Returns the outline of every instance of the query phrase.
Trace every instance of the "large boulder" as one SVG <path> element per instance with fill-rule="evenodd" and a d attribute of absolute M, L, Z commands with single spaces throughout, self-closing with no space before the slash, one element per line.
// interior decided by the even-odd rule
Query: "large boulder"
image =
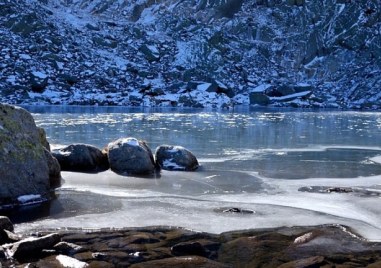
<path fill-rule="evenodd" d="M 103 152 L 99 149 L 91 145 L 83 144 L 73 144 L 68 146 L 61 148 L 57 150 L 53 150 L 52 154 L 58 161 L 60 165 L 62 170 L 70 171 L 91 172 L 97 172 L 107 170 L 109 167 L 107 156 L 107 154 Z"/>
<path fill-rule="evenodd" d="M 108 144 L 107 150 L 110 167 L 113 171 L 120 174 L 133 175 L 145 175 L 154 173 L 155 169 L 155 165 L 152 152 L 145 142 L 131 137 L 127 138 L 122 138 Z"/>
<path fill-rule="evenodd" d="M 24 239 L 14 244 L 10 250 L 12 257 L 19 259 L 26 259 L 26 260 L 34 258 L 40 254 L 43 249 L 51 249 L 55 245 L 61 241 L 61 237 L 58 233 L 53 233 L 42 237 L 32 237 Z"/>
<path fill-rule="evenodd" d="M 45 148 L 41 141 L 40 131 L 36 126 L 32 115 L 24 109 L 5 104 L 0 104 L 0 197 L 0 206 L 7 204 L 13 204 L 18 203 L 17 197 L 27 195 L 39 195 L 43 197 L 48 197 L 51 189 L 50 176 L 50 172 L 46 155 Z"/>
<path fill-rule="evenodd" d="M 188 171 L 193 171 L 197 169 L 199 165 L 197 158 L 190 151 L 185 148 L 180 146 L 166 145 L 162 145 L 157 147 L 155 153 L 156 162 L 159 167 L 165 170 Z"/>

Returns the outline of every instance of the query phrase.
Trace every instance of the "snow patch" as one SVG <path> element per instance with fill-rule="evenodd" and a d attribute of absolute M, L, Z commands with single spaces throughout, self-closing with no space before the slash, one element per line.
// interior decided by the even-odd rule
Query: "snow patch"
<path fill-rule="evenodd" d="M 88 267 L 88 264 L 86 263 L 75 259 L 64 255 L 58 255 L 56 258 L 57 262 L 58 260 L 62 266 L 66 268 L 83 268 Z"/>
<path fill-rule="evenodd" d="M 121 140 L 123 141 L 122 142 L 132 146 L 139 146 L 139 141 L 135 138 L 126 138 Z"/>
<path fill-rule="evenodd" d="M 213 84 L 209 83 L 203 83 L 205 84 L 201 84 L 197 86 L 197 90 L 201 91 L 205 91 Z"/>
<path fill-rule="evenodd" d="M 251 90 L 250 92 L 264 92 L 269 88 L 272 86 L 269 84 L 263 84 L 261 85 L 260 85 Z"/>
<path fill-rule="evenodd" d="M 176 163 L 175 163 L 173 159 L 167 159 L 163 161 L 163 167 L 171 170 L 185 170 L 185 167 L 181 166 Z"/>
<path fill-rule="evenodd" d="M 33 76 L 38 77 L 36 78 L 44 79 L 48 77 L 45 73 L 38 71 L 34 71 L 36 72 L 32 72 Z"/>
<path fill-rule="evenodd" d="M 23 195 L 18 197 L 17 200 L 21 203 L 23 204 L 28 203 L 39 201 L 41 201 L 41 195 L 37 195 L 31 194 L 29 195 Z"/>
<path fill-rule="evenodd" d="M 184 150 L 184 147 L 180 146 L 173 146 L 172 149 L 165 150 L 170 153 L 175 153 L 179 151 Z"/>
<path fill-rule="evenodd" d="M 372 158 L 370 158 L 370 160 L 376 163 L 377 163 L 381 164 L 381 154 L 380 156 L 376 156 Z"/>

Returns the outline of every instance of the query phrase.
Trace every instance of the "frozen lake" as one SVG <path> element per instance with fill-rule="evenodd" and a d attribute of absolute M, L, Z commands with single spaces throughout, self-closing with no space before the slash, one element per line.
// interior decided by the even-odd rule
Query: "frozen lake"
<path fill-rule="evenodd" d="M 114 107 L 27 107 L 33 114 L 37 124 L 46 130 L 48 139 L 53 146 L 77 143 L 86 143 L 102 148 L 109 142 L 121 137 L 135 137 L 146 141 L 153 151 L 160 144 L 181 145 L 191 150 L 199 160 L 201 167 L 197 172 L 176 172 L 162 171 L 159 177 L 149 179 L 120 176 L 110 171 L 94 174 L 62 172 L 63 183 L 56 193 L 57 199 L 36 208 L 25 208 L 19 213 L 11 216 L 18 223 L 15 228 L 21 232 L 36 228 L 76 227 L 91 228 L 114 227 L 134 227 L 160 225 L 178 226 L 215 233 L 231 230 L 300 225 L 339 224 L 347 225 L 369 240 L 381 241 L 381 113 L 344 111 L 307 111 L 244 109 L 236 111 L 219 112 L 202 110 L 156 109 L 138 109 Z M 255 212 L 250 214 L 222 213 L 227 208 L 240 208 Z M 352 190 L 347 193 L 325 191 L 330 187 L 339 187 Z"/>

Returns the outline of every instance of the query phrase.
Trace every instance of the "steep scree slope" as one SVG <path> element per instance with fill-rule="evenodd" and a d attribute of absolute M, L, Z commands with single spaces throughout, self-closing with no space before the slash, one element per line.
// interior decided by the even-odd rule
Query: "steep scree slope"
<path fill-rule="evenodd" d="M 38 104 L 79 104 L 212 107 L 229 107 L 239 104 L 256 104 L 278 106 L 309 107 L 327 107 L 381 109 L 381 2 L 377 0 L 366 1 L 336 0 L 309 1 L 305 0 L 66 0 L 34 0 L 20 1 L 0 0 L 0 101 L 11 103 Z"/>

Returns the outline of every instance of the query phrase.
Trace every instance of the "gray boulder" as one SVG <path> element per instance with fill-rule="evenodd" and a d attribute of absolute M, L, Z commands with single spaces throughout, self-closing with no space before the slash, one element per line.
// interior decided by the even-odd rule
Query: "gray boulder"
<path fill-rule="evenodd" d="M 62 170 L 70 171 L 91 172 L 97 172 L 107 170 L 109 167 L 107 158 L 107 154 L 103 152 L 99 149 L 91 145 L 83 144 L 74 144 L 61 148 L 52 152 L 53 156 L 57 159 Z"/>
<path fill-rule="evenodd" d="M 13 245 L 10 251 L 13 257 L 17 259 L 29 259 L 33 257 L 35 259 L 36 255 L 40 254 L 43 249 L 49 249 L 53 248 L 53 246 L 60 242 L 61 238 L 60 234 L 54 233 L 42 237 L 36 238 L 27 238 L 22 240 L 18 242 Z"/>
<path fill-rule="evenodd" d="M 51 189 L 49 167 L 47 161 L 45 149 L 41 143 L 39 130 L 36 126 L 32 115 L 24 109 L 0 103 L 0 197 L 0 206 L 7 204 L 13 204 L 18 203 L 17 198 L 24 195 L 39 195 L 44 197 L 48 197 Z"/>
<path fill-rule="evenodd" d="M 155 152 L 155 156 L 157 165 L 161 168 L 165 170 L 188 171 L 192 171 L 196 170 L 199 166 L 197 159 L 190 151 L 185 148 L 180 146 L 166 145 L 162 145 L 157 147 Z"/>
<path fill-rule="evenodd" d="M 155 169 L 155 165 L 152 152 L 145 142 L 131 137 L 127 138 L 122 138 L 108 144 L 107 150 L 110 167 L 114 172 L 122 174 L 126 174 L 145 175 L 154 173 Z"/>

